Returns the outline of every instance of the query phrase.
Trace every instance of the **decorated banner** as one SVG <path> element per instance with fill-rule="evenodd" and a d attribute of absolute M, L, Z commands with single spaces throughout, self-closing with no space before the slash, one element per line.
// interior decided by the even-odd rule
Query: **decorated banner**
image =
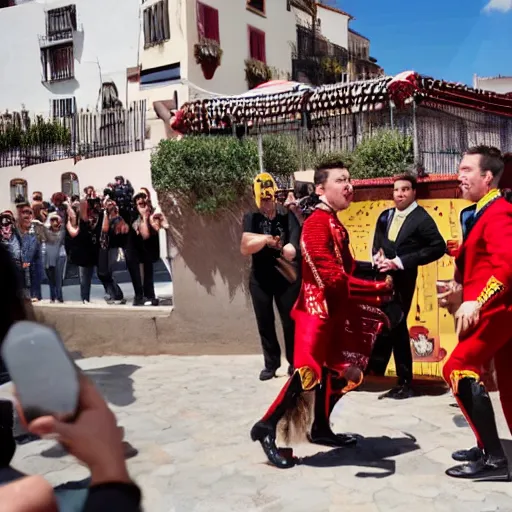
<path fill-rule="evenodd" d="M 416 376 L 442 377 L 441 369 L 443 364 L 457 343 L 453 318 L 446 310 L 438 308 L 436 284 L 437 280 L 446 280 L 454 277 L 454 259 L 446 254 L 441 259 L 433 263 L 419 268 L 416 289 L 408 319 L 408 323 L 413 360 L 413 371 Z M 378 217 L 383 210 L 394 206 L 393 201 L 363 201 L 352 203 L 350 207 L 340 214 L 340 219 L 349 231 L 352 249 L 357 260 L 370 261 L 375 228 Z M 434 219 L 444 240 L 463 240 L 459 220 L 460 211 L 470 203 L 461 199 L 429 199 L 417 201 Z M 393 358 L 392 357 L 385 374 L 396 375 Z"/>

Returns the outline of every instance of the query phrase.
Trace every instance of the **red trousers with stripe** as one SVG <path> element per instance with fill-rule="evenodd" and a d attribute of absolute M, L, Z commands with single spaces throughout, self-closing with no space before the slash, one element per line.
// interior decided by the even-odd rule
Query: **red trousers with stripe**
<path fill-rule="evenodd" d="M 504 415 L 511 433 L 512 431 L 512 311 L 502 306 L 491 310 L 482 312 L 479 322 L 475 328 L 462 336 L 443 368 L 443 377 L 451 387 L 451 376 L 453 371 L 471 371 L 481 376 L 486 366 L 494 359 L 498 388 Z M 476 435 L 479 446 L 481 447 L 481 442 L 474 428 L 463 407 L 460 407 Z"/>

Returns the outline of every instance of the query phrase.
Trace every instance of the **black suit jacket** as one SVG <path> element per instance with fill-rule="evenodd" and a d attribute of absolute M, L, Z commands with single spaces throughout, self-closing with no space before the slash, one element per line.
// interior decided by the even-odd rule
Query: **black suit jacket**
<path fill-rule="evenodd" d="M 435 261 L 443 256 L 446 251 L 446 244 L 431 216 L 421 206 L 417 206 L 407 217 L 402 225 L 395 242 L 390 241 L 387 235 L 395 212 L 395 208 L 388 209 L 382 212 L 377 221 L 374 237 L 372 253 L 375 254 L 382 248 L 386 257 L 392 259 L 398 256 L 402 262 L 405 270 L 398 270 L 391 273 L 395 283 L 395 287 L 404 313 L 408 314 L 416 286 L 417 268 Z"/>

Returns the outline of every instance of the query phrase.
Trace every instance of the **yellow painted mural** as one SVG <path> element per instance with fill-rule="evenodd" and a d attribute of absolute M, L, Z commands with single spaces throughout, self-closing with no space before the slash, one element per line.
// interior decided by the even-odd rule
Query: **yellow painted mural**
<path fill-rule="evenodd" d="M 408 323 L 413 357 L 413 373 L 418 376 L 442 377 L 441 371 L 443 362 L 454 348 L 457 341 L 454 326 L 453 317 L 444 310 L 438 308 L 437 301 L 436 281 L 451 279 L 454 273 L 454 264 L 452 256 L 444 255 L 439 261 L 419 268 L 416 289 L 408 319 Z M 382 211 L 393 206 L 393 201 L 363 201 L 352 203 L 349 209 L 340 214 L 340 220 L 349 231 L 352 249 L 357 260 L 370 261 L 374 232 L 378 217 Z M 461 210 L 470 203 L 461 199 L 418 200 L 436 222 L 441 234 L 445 240 L 462 240 L 462 235 L 459 220 Z M 385 374 L 396 375 L 393 359 L 392 357 Z"/>

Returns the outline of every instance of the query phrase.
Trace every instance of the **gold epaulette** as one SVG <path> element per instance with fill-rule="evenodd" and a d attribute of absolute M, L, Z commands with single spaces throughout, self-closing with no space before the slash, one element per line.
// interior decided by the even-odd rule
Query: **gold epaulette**
<path fill-rule="evenodd" d="M 485 287 L 477 298 L 477 302 L 482 306 L 489 302 L 492 298 L 501 293 L 505 290 L 505 285 L 498 280 L 493 276 L 488 280 L 488 281 Z"/>

